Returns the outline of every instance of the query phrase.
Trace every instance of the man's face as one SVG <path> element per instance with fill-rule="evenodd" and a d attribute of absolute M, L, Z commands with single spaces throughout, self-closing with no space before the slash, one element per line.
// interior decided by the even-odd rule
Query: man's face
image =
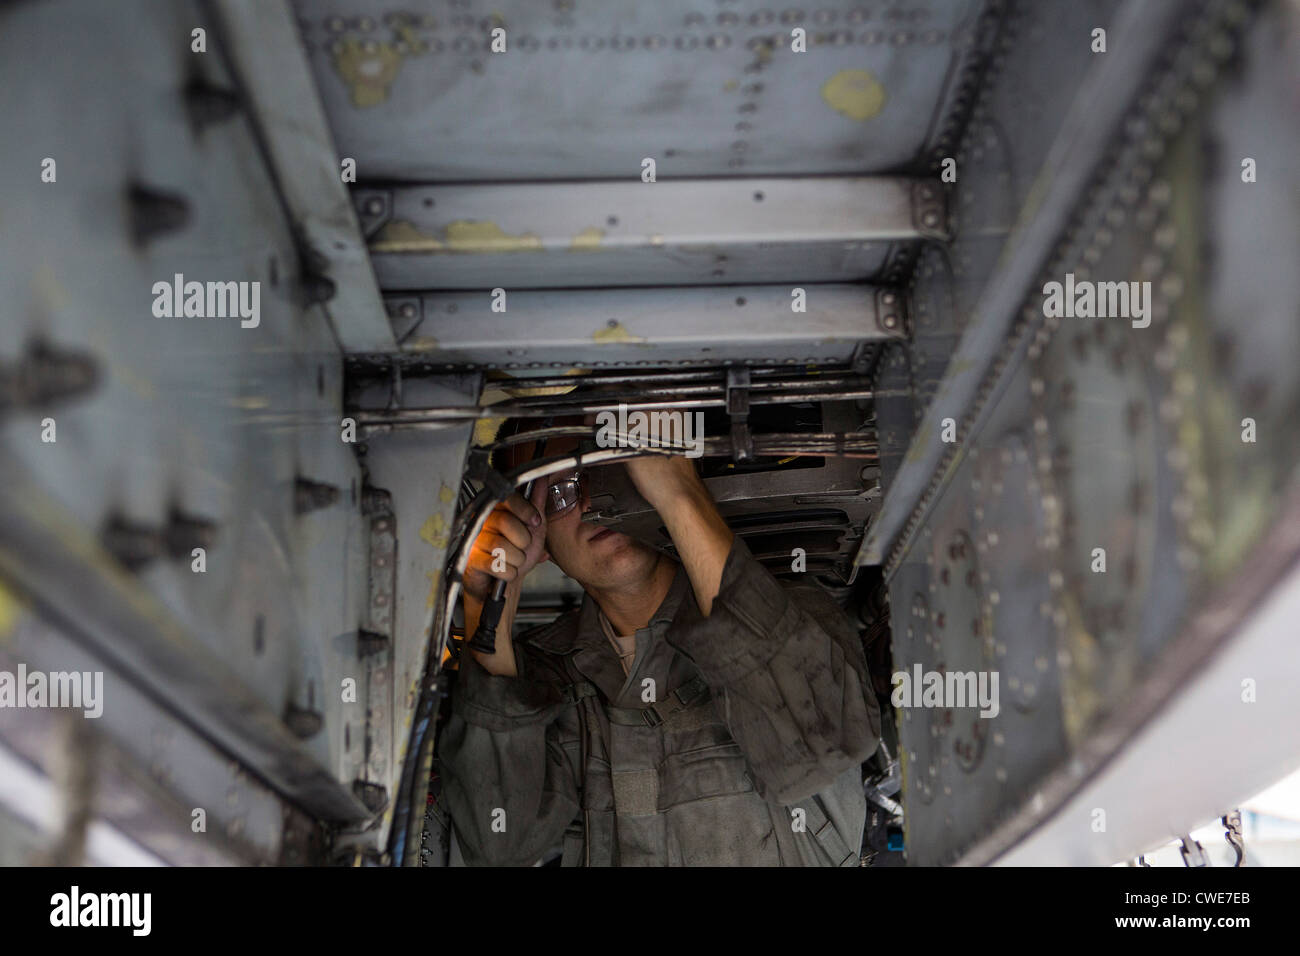
<path fill-rule="evenodd" d="M 574 507 L 557 516 L 548 516 L 546 543 L 550 557 L 563 572 L 587 589 L 607 589 L 628 587 L 649 579 L 660 557 L 655 549 L 627 535 L 581 519 L 581 515 L 591 507 L 584 484 L 583 493 Z M 548 441 L 545 450 L 546 457 L 573 451 L 579 446 L 576 438 L 562 437 Z M 532 458 L 536 450 L 530 442 L 515 446 L 510 463 L 517 465 Z M 554 482 L 566 476 L 556 473 L 538 481 Z"/>
<path fill-rule="evenodd" d="M 631 586 L 649 578 L 658 560 L 658 551 L 627 535 L 581 519 L 581 514 L 590 508 L 590 501 L 584 488 L 577 505 L 561 515 L 548 518 L 546 544 L 551 558 L 564 573 L 589 589 L 609 589 Z"/>

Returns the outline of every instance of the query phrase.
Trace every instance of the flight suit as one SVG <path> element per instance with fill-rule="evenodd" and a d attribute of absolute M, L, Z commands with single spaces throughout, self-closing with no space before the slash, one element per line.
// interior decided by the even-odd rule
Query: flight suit
<path fill-rule="evenodd" d="M 563 844 L 563 865 L 857 865 L 866 811 L 859 766 L 878 746 L 881 720 L 858 636 L 838 606 L 816 586 L 781 586 L 737 536 L 726 561 L 718 595 L 707 618 L 701 614 L 684 567 L 649 625 L 636 633 L 636 653 L 627 676 L 600 624 L 597 607 L 589 595 L 580 608 L 516 639 L 517 677 L 491 675 L 465 653 L 450 718 L 438 741 L 444 800 L 467 864 L 533 865 L 553 846 Z"/>

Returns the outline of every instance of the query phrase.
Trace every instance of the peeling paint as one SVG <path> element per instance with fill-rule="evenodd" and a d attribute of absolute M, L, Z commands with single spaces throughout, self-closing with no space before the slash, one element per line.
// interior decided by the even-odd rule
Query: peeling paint
<path fill-rule="evenodd" d="M 419 534 L 420 538 L 435 548 L 442 549 L 446 548 L 448 534 L 445 520 L 440 513 L 435 513 L 428 518 L 421 528 Z"/>
<path fill-rule="evenodd" d="M 843 70 L 832 76 L 821 88 L 821 97 L 834 110 L 856 121 L 865 121 L 879 114 L 885 104 L 886 94 L 883 86 L 872 73 L 864 70 Z"/>
<path fill-rule="evenodd" d="M 480 419 L 475 422 L 472 439 L 473 444 L 480 446 L 490 445 L 495 439 L 498 430 L 506 418 L 502 416 Z"/>
<path fill-rule="evenodd" d="M 397 220 L 386 223 L 369 246 L 371 252 L 398 253 L 419 253 L 443 251 L 445 247 L 443 242 L 432 236 L 423 232 L 408 221 Z"/>
<path fill-rule="evenodd" d="M 439 496 L 439 500 L 444 503 L 452 503 L 456 498 L 456 491 L 444 482 L 440 485 Z"/>
<path fill-rule="evenodd" d="M 403 219 L 386 223 L 370 244 L 370 252 L 477 252 L 529 252 L 542 250 L 542 239 L 535 233 L 509 234 L 492 221 L 460 220 L 448 223 L 441 239 L 422 231 Z M 587 230 L 575 239 L 575 246 L 592 231 Z"/>
<path fill-rule="evenodd" d="M 591 251 L 599 249 L 606 233 L 603 229 L 589 227 L 578 234 L 573 240 L 569 247 L 571 251 Z"/>
<path fill-rule="evenodd" d="M 438 600 L 440 591 L 441 573 L 439 570 L 434 570 L 425 573 L 430 582 L 430 585 L 426 601 L 426 610 L 434 608 Z"/>
<path fill-rule="evenodd" d="M 533 233 L 509 234 L 493 221 L 460 220 L 447 224 L 442 240 L 422 231 L 408 221 L 396 220 L 386 224 L 369 246 L 371 253 L 498 253 L 543 250 L 542 238 Z"/>
<path fill-rule="evenodd" d="M 632 335 L 619 321 L 611 320 L 608 326 L 598 330 L 592 334 L 593 341 L 600 344 L 623 343 L 639 343 L 647 341 L 642 337 Z"/>
<path fill-rule="evenodd" d="M 333 52 L 334 69 L 349 88 L 353 105 L 359 108 L 373 107 L 387 100 L 391 86 L 400 68 L 403 57 L 392 44 L 360 40 L 354 36 L 339 41 Z"/>
<path fill-rule="evenodd" d="M 479 253 L 512 252 L 542 249 L 541 238 L 532 233 L 510 235 L 504 232 L 499 225 L 491 221 L 460 220 L 449 224 L 445 231 L 446 243 L 449 251 Z"/>
<path fill-rule="evenodd" d="M 439 342 L 434 336 L 419 336 L 404 343 L 403 350 L 417 352 L 434 351 L 439 348 Z"/>

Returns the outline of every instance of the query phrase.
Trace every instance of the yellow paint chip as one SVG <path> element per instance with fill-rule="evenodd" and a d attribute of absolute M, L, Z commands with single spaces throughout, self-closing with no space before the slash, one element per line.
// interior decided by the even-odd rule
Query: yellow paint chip
<path fill-rule="evenodd" d="M 402 56 L 391 44 L 362 41 L 354 36 L 341 41 L 333 54 L 333 63 L 336 71 L 350 90 L 353 105 L 359 108 L 368 108 L 379 104 L 388 99 L 391 85 L 400 68 Z"/>
<path fill-rule="evenodd" d="M 507 418 L 503 416 L 476 420 L 473 432 L 473 444 L 480 446 L 490 445 L 495 439 L 497 431 Z"/>
<path fill-rule="evenodd" d="M 506 234 L 496 222 L 463 220 L 450 223 L 445 229 L 446 247 L 453 252 L 484 253 L 511 252 L 542 249 L 541 238 L 531 232 L 515 235 Z"/>
<path fill-rule="evenodd" d="M 886 99 L 885 89 L 873 74 L 864 70 L 843 70 L 831 77 L 821 88 L 821 97 L 830 106 L 838 112 L 856 121 L 864 121 L 877 115 L 883 107 Z"/>
<path fill-rule="evenodd" d="M 445 519 L 439 512 L 430 516 L 422 526 L 419 533 L 420 538 L 435 548 L 441 549 L 446 547 L 447 539 L 447 532 Z"/>
<path fill-rule="evenodd" d="M 599 249 L 605 234 L 604 230 L 594 227 L 589 227 L 581 232 L 574 238 L 569 247 L 571 251 L 591 251 Z"/>
<path fill-rule="evenodd" d="M 395 220 L 385 224 L 370 244 L 370 251 L 375 252 L 402 253 L 411 252 L 419 253 L 441 251 L 445 248 L 443 243 L 435 237 L 423 232 L 408 221 Z"/>
<path fill-rule="evenodd" d="M 424 232 L 409 221 L 394 220 L 383 227 L 369 245 L 371 253 L 461 253 L 475 254 L 543 250 L 542 238 L 533 233 L 509 234 L 493 221 L 457 220 L 444 227 L 442 239 Z M 584 238 L 592 230 L 588 230 L 578 237 Z"/>
<path fill-rule="evenodd" d="M 600 329 L 593 333 L 592 340 L 599 344 L 624 343 L 638 343 L 645 342 L 645 338 L 633 335 L 619 322 L 611 320 L 611 322 L 607 327 Z"/>
<path fill-rule="evenodd" d="M 425 572 L 430 582 L 429 590 L 426 602 L 426 610 L 434 608 L 438 599 L 440 586 L 441 572 L 437 570 Z"/>
<path fill-rule="evenodd" d="M 444 482 L 441 485 L 439 492 L 439 499 L 444 503 L 450 503 L 456 499 L 456 493 L 454 489 L 449 486 Z"/>

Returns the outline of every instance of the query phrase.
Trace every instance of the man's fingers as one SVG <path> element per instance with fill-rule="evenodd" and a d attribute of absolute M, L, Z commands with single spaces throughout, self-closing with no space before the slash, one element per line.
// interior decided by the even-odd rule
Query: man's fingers
<path fill-rule="evenodd" d="M 525 551 L 499 535 L 488 538 L 481 536 L 476 542 L 473 553 L 480 552 L 507 564 L 517 567 L 522 566 L 526 559 Z"/>
<path fill-rule="evenodd" d="M 524 499 L 519 493 L 515 492 L 507 498 L 504 504 L 509 511 L 525 525 L 531 528 L 541 527 L 541 515 L 538 507 Z"/>
<path fill-rule="evenodd" d="M 551 480 L 555 476 L 545 476 L 535 481 L 531 494 L 531 503 L 536 513 L 544 513 L 545 504 Z"/>
<path fill-rule="evenodd" d="M 511 543 L 522 550 L 528 547 L 532 539 L 532 532 L 519 517 L 507 510 L 499 507 L 489 515 L 484 524 L 484 528 L 480 535 L 495 534 L 503 536 Z"/>
<path fill-rule="evenodd" d="M 506 565 L 503 571 L 492 571 L 493 560 L 490 556 L 480 552 L 473 552 L 467 564 L 467 579 L 471 573 L 485 576 L 489 581 L 502 580 L 509 582 L 514 580 L 519 573 L 516 568 Z"/>
<path fill-rule="evenodd" d="M 525 553 L 504 539 L 497 536 L 485 542 L 481 536 L 470 555 L 468 564 L 473 568 L 506 580 L 512 580 L 525 560 Z"/>

